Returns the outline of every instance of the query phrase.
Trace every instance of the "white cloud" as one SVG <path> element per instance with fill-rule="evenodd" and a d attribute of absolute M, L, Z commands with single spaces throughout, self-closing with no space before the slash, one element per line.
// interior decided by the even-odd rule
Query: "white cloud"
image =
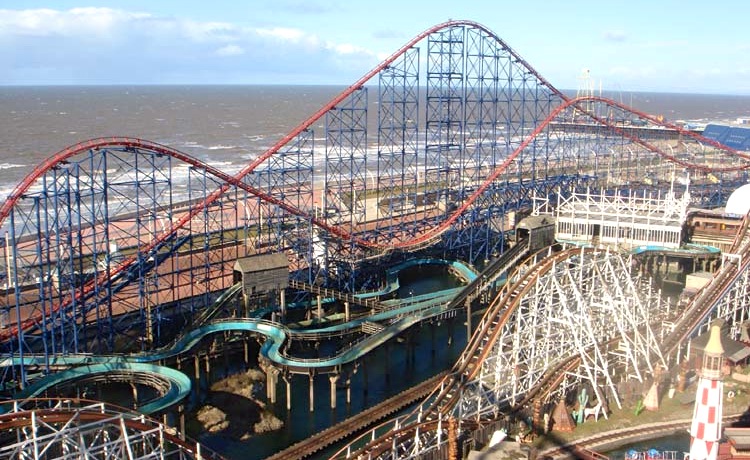
<path fill-rule="evenodd" d="M 337 53 L 342 55 L 353 54 L 371 54 L 371 52 L 365 48 L 350 44 L 329 44 L 328 47 Z"/>
<path fill-rule="evenodd" d="M 608 30 L 604 31 L 602 35 L 604 39 L 608 41 L 621 42 L 627 40 L 627 35 L 624 31 L 620 30 Z"/>
<path fill-rule="evenodd" d="M 221 47 L 215 53 L 220 56 L 235 56 L 244 54 L 244 49 L 237 45 L 232 44 Z"/>
<path fill-rule="evenodd" d="M 229 22 L 199 21 L 176 17 L 165 17 L 110 8 L 75 8 L 70 10 L 36 9 L 18 10 L 0 9 L 0 62 L 7 63 L 0 75 L 0 84 L 20 84 L 161 83 L 278 82 L 303 78 L 311 83 L 343 83 L 349 80 L 353 81 L 379 61 L 375 54 L 364 48 L 350 44 L 327 41 L 305 30 L 283 26 L 250 27 Z M 248 59 L 234 60 L 224 58 L 244 54 Z M 139 63 L 124 70 L 123 63 Z M 302 78 L 301 68 L 308 72 Z"/>
<path fill-rule="evenodd" d="M 189 20 L 183 21 L 175 20 L 185 37 L 196 42 L 206 42 L 229 41 L 240 39 L 242 31 L 237 27 L 229 23 L 221 22 L 198 22 Z"/>
<path fill-rule="evenodd" d="M 12 10 L 0 10 L 0 35 L 7 36 L 35 36 L 39 37 L 50 36 L 73 36 L 110 35 L 118 28 L 130 22 L 150 18 L 148 13 L 129 12 L 108 8 L 101 8 L 87 7 L 85 8 L 75 8 L 65 11 L 48 9 Z"/>
<path fill-rule="evenodd" d="M 277 27 L 275 28 L 261 28 L 253 29 L 254 33 L 262 37 L 269 37 L 295 43 L 301 42 L 307 35 L 302 31 L 298 29 Z"/>

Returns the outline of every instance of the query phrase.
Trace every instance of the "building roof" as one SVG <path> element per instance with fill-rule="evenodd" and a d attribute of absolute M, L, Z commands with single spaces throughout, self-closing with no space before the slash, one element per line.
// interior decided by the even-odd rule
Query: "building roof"
<path fill-rule="evenodd" d="M 702 136 L 716 141 L 728 147 L 738 150 L 742 150 L 746 151 L 750 150 L 750 128 L 735 126 L 730 126 L 714 124 L 708 124 L 702 133 Z"/>
<path fill-rule="evenodd" d="M 703 352 L 715 355 L 720 355 L 724 354 L 724 349 L 722 344 L 721 329 L 721 323 L 714 322 L 710 328 L 709 339 L 706 345 Z"/>
<path fill-rule="evenodd" d="M 750 348 L 741 342 L 736 341 L 728 337 L 725 333 L 720 334 L 721 340 L 721 345 L 723 349 L 725 358 L 733 362 L 738 362 L 750 356 Z M 693 339 L 691 343 L 691 347 L 698 351 L 702 352 L 705 348 L 709 340 L 710 332 L 707 332 Z"/>
<path fill-rule="evenodd" d="M 745 451 L 750 450 L 750 428 L 736 427 L 725 427 L 724 434 L 728 440 L 732 443 L 737 450 Z"/>
<path fill-rule="evenodd" d="M 524 218 L 518 223 L 517 228 L 521 228 L 529 230 L 542 227 L 554 225 L 555 221 L 554 217 L 549 215 L 532 215 Z"/>
<path fill-rule="evenodd" d="M 251 273 L 277 269 L 288 269 L 288 259 L 285 253 L 276 253 L 272 254 L 266 254 L 249 256 L 237 259 L 234 265 L 234 270 L 244 273 Z"/>

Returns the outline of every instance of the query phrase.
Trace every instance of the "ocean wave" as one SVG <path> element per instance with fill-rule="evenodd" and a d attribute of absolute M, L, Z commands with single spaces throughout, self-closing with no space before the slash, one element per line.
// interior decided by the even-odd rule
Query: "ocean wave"
<path fill-rule="evenodd" d="M 23 167 L 27 167 L 27 165 L 21 164 L 10 163 L 4 162 L 5 163 L 0 163 L 0 170 L 10 169 L 15 168 Z"/>
<path fill-rule="evenodd" d="M 5 186 L 0 186 L 0 199 L 5 200 L 6 200 L 13 191 L 15 189 L 15 185 L 9 186 L 11 185 L 3 185 Z"/>
<path fill-rule="evenodd" d="M 242 147 L 235 145 L 225 144 L 221 144 L 211 145 L 207 146 L 194 141 L 186 141 L 179 144 L 183 148 L 195 149 L 214 150 L 226 150 L 239 149 Z"/>

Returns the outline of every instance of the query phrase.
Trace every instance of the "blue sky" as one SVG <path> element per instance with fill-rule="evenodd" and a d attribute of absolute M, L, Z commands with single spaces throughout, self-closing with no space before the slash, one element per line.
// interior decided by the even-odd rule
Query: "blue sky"
<path fill-rule="evenodd" d="M 662 0 L 598 1 L 558 0 L 481 0 L 445 1 L 381 0 L 377 1 L 331 0 L 109 0 L 3 0 L 0 4 L 0 85 L 32 84 L 350 84 L 414 36 L 433 25 L 453 18 L 477 21 L 496 33 L 546 78 L 562 90 L 579 88 L 583 69 L 589 69 L 594 86 L 617 91 L 659 91 L 705 93 L 750 94 L 750 0 L 721 0 L 701 2 Z"/>

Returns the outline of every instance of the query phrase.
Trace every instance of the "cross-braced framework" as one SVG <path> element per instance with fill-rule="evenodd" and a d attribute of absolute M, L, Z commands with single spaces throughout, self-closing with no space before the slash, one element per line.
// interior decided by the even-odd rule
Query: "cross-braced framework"
<path fill-rule="evenodd" d="M 657 367 L 667 367 L 660 350 L 661 338 L 656 331 L 671 314 L 670 306 L 644 279 L 631 277 L 628 257 L 606 250 L 579 248 L 553 254 L 539 253 L 521 265 L 516 274 L 492 303 L 452 374 L 420 408 L 409 416 L 396 421 L 388 435 L 371 443 L 363 456 L 382 458 L 417 458 L 429 451 L 445 449 L 449 438 L 447 420 L 452 418 L 465 428 L 475 428 L 521 408 L 534 398 L 544 401 L 556 400 L 585 383 L 592 388 L 598 401 L 620 405 L 616 384 L 629 379 L 643 381 L 654 374 Z"/>
<path fill-rule="evenodd" d="M 669 248 L 678 248 L 682 243 L 682 234 L 690 201 L 690 194 L 686 190 L 679 200 L 672 189 L 663 196 L 660 192 L 655 196 L 648 191 L 636 196 L 630 190 L 624 195 L 618 191 L 608 195 L 602 190 L 596 194 L 587 189 L 586 193 L 573 193 L 569 198 L 562 198 L 555 208 L 555 232 L 557 240 L 579 244 L 603 244 L 626 248 L 642 245 Z"/>
<path fill-rule="evenodd" d="M 464 383 L 460 403 L 453 412 L 460 419 L 479 420 L 522 401 L 542 380 L 549 369 L 572 356 L 581 360 L 576 369 L 568 373 L 567 385 L 559 385 L 547 395 L 551 398 L 559 397 L 583 381 L 590 382 L 599 401 L 612 397 L 619 407 L 615 384 L 622 378 L 635 378 L 640 381 L 653 372 L 655 366 L 665 366 L 659 348 L 659 338 L 651 327 L 669 315 L 669 304 L 640 279 L 633 279 L 629 272 L 627 259 L 615 252 L 573 250 L 566 259 L 539 262 L 539 267 L 523 276 L 519 281 L 523 287 L 517 294 L 509 291 L 504 309 L 512 311 L 486 357 L 480 364 L 478 372 L 474 369 L 471 384 Z"/>
<path fill-rule="evenodd" d="M 729 252 L 722 254 L 722 265 L 707 284 L 697 292 L 687 306 L 683 315 L 672 327 L 674 331 L 671 338 L 663 347 L 665 353 L 676 352 L 673 356 L 675 363 L 686 359 L 689 351 L 688 343 L 691 338 L 708 331 L 712 322 L 717 319 L 723 319 L 727 327 L 725 333 L 735 340 L 741 340 L 749 325 L 750 297 L 750 229 L 750 215 L 746 215 L 744 218 Z"/>
<path fill-rule="evenodd" d="M 159 423 L 140 415 L 99 403 L 76 400 L 40 400 L 25 402 L 24 407 L 17 404 L 10 405 L 9 410 L 0 415 L 0 459 L 19 459 L 38 460 L 56 458 L 94 458 L 102 460 L 141 459 L 169 459 L 180 460 L 219 459 L 219 456 L 195 443 L 183 440 L 172 430 Z"/>

